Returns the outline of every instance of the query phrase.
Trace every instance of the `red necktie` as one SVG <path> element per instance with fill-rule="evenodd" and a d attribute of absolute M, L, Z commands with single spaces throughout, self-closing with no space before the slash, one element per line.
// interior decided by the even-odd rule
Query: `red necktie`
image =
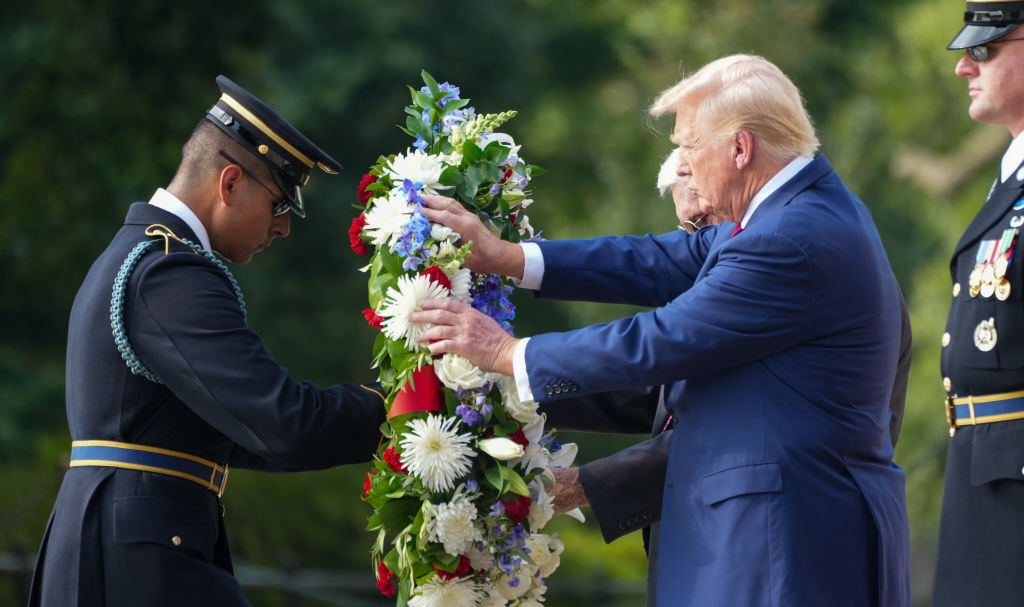
<path fill-rule="evenodd" d="M 733 229 L 731 233 L 730 237 L 732 237 L 739 233 L 742 229 L 741 224 L 737 224 Z"/>

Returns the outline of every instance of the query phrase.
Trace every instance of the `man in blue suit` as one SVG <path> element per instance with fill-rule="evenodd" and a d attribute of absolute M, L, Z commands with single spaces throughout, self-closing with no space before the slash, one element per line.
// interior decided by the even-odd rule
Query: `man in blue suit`
<path fill-rule="evenodd" d="M 455 351 L 485 369 L 515 376 L 521 397 L 544 403 L 596 391 L 667 384 L 666 404 L 676 421 L 665 477 L 656 604 L 713 607 L 802 605 L 906 607 L 910 603 L 908 527 L 903 473 L 893 464 L 889 406 L 900 343 L 900 293 L 867 208 L 842 183 L 824 156 L 814 154 L 819 144 L 797 88 L 777 67 L 760 57 L 737 55 L 716 60 L 662 93 L 651 108 L 652 115 L 676 114 L 673 136 L 690 174 L 690 187 L 723 223 L 698 232 L 510 245 L 493 237 L 453 200 L 432 198 L 428 218 L 448 225 L 473 242 L 473 269 L 516 277 L 543 296 L 655 306 L 653 311 L 580 330 L 515 339 L 470 307 L 449 300 L 425 301 L 413 321 L 433 324 L 422 336 L 433 352 Z"/>
<path fill-rule="evenodd" d="M 334 173 L 341 167 L 270 108 L 223 75 L 216 80 L 222 93 L 185 143 L 178 172 L 168 186 L 129 208 L 125 222 L 85 277 L 71 311 L 67 349 L 67 416 L 72 439 L 70 467 L 64 478 L 40 548 L 29 601 L 31 607 L 249 606 L 233 574 L 221 500 L 231 467 L 281 472 L 318 469 L 345 463 L 369 461 L 379 440 L 385 410 L 378 386 L 349 384 L 322 388 L 292 379 L 246 322 L 244 299 L 232 274 L 216 254 L 234 263 L 245 263 L 276 238 L 289 235 L 291 216 L 305 217 L 301 191 L 315 165 Z"/>

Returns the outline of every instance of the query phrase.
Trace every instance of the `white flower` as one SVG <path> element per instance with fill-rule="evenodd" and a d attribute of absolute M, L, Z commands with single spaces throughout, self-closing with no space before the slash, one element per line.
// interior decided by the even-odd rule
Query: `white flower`
<path fill-rule="evenodd" d="M 495 561 L 494 556 L 488 552 L 481 549 L 479 545 L 475 544 L 464 554 L 469 558 L 470 566 L 475 571 L 483 570 L 488 571 L 493 568 Z"/>
<path fill-rule="evenodd" d="M 414 596 L 409 599 L 408 603 L 409 607 L 476 607 L 482 596 L 482 592 L 478 584 L 470 578 L 455 578 L 446 580 L 436 576 L 428 582 L 416 588 Z"/>
<path fill-rule="evenodd" d="M 404 227 L 410 219 L 415 207 L 407 201 L 400 187 L 392 190 L 386 198 L 376 198 L 371 201 L 365 214 L 366 225 L 363 230 L 372 240 L 373 244 L 379 247 L 386 244 L 391 248 L 402 234 Z"/>
<path fill-rule="evenodd" d="M 467 434 L 459 434 L 451 427 L 459 421 L 457 417 L 444 418 L 431 414 L 425 419 L 414 419 L 408 422 L 409 431 L 400 442 L 402 449 L 401 461 L 413 475 L 421 479 L 428 490 L 435 493 L 452 489 L 456 480 L 470 471 L 475 451 L 469 446 L 472 436 Z"/>
<path fill-rule="evenodd" d="M 507 600 L 514 600 L 526 594 L 531 588 L 531 581 L 530 577 L 537 571 L 536 567 L 524 561 L 515 575 L 510 576 L 505 574 L 499 570 L 494 580 L 494 590 L 502 597 Z"/>
<path fill-rule="evenodd" d="M 447 388 L 454 390 L 465 390 L 479 388 L 488 383 L 488 376 L 476 366 L 467 359 L 457 354 L 451 353 L 445 353 L 441 359 L 434 362 L 434 368 L 438 378 Z"/>
<path fill-rule="evenodd" d="M 386 172 L 390 175 L 394 183 L 399 184 L 407 179 L 415 183 L 422 184 L 422 192 L 430 194 L 437 194 L 439 189 L 447 189 L 446 186 L 442 186 L 439 181 L 441 174 L 445 168 L 445 164 L 441 156 L 427 154 L 420 150 L 408 151 L 405 155 L 399 154 L 385 167 Z"/>
<path fill-rule="evenodd" d="M 461 239 L 461 235 L 457 232 L 450 228 L 441 224 L 431 223 L 431 238 L 437 241 L 451 244 Z"/>
<path fill-rule="evenodd" d="M 445 551 L 451 555 L 461 555 L 468 551 L 476 541 L 482 540 L 483 536 L 477 521 L 477 511 L 475 505 L 459 490 L 451 501 L 437 505 L 434 509 L 429 524 L 429 540 L 443 544 Z"/>
<path fill-rule="evenodd" d="M 540 477 L 539 477 L 530 482 L 531 504 L 528 513 L 527 519 L 531 530 L 538 530 L 543 528 L 551 519 L 554 515 L 553 498 L 548 494 Z"/>
<path fill-rule="evenodd" d="M 491 593 L 490 586 L 486 597 L 482 598 L 478 604 L 478 607 L 505 607 L 508 603 L 505 599 L 496 593 Z"/>
<path fill-rule="evenodd" d="M 405 340 L 406 347 L 411 350 L 424 349 L 428 345 L 417 342 L 419 335 L 431 326 L 424 323 L 413 323 L 409 321 L 409 316 L 420 309 L 420 302 L 425 299 L 445 298 L 449 296 L 448 289 L 424 275 L 403 275 L 398 278 L 397 289 L 393 287 L 389 288 L 379 315 L 384 318 L 383 331 L 392 340 Z"/>
<path fill-rule="evenodd" d="M 478 440 L 477 445 L 479 449 L 497 460 L 505 461 L 519 458 L 524 455 L 524 451 L 523 446 L 508 438 L 504 437 L 493 437 Z"/>
<path fill-rule="evenodd" d="M 534 229 L 530 223 L 528 217 L 524 215 L 520 214 L 517 218 L 517 222 L 519 226 L 519 230 L 520 234 L 524 234 L 528 238 L 534 238 Z M 525 207 L 525 203 L 523 206 Z"/>
<path fill-rule="evenodd" d="M 539 566 L 539 572 L 542 578 L 547 578 L 560 566 L 560 556 L 565 549 L 565 545 L 559 538 L 552 536 L 546 536 L 548 540 L 547 546 L 548 554 L 548 558 L 543 565 Z"/>
<path fill-rule="evenodd" d="M 448 277 L 451 284 L 451 297 L 457 301 L 465 303 L 470 303 L 472 299 L 470 292 L 472 281 L 471 271 L 466 268 L 460 267 L 452 271 L 444 270 L 445 275 Z"/>
<path fill-rule="evenodd" d="M 520 401 L 514 377 L 508 376 L 501 376 L 500 384 L 504 407 L 513 418 L 522 423 L 528 424 L 534 421 L 537 417 L 537 410 L 538 406 L 535 401 L 529 401 L 525 402 Z"/>

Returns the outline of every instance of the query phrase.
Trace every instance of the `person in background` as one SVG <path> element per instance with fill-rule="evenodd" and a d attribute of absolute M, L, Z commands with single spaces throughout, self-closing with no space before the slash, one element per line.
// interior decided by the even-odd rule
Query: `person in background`
<path fill-rule="evenodd" d="M 497 238 L 455 200 L 429 197 L 427 218 L 451 227 L 474 244 L 470 268 L 517 278 L 522 286 L 555 298 L 628 303 L 655 308 L 622 320 L 565 332 L 516 339 L 471 307 L 451 300 L 425 300 L 411 321 L 432 325 L 420 335 L 433 353 L 456 352 L 486 370 L 515 376 L 521 398 L 555 406 L 558 400 L 608 390 L 666 384 L 666 405 L 675 422 L 665 475 L 657 569 L 656 604 L 709 607 L 803 605 L 907 607 L 910 603 L 909 540 L 904 474 L 893 462 L 889 407 L 900 349 L 900 292 L 869 210 L 843 184 L 825 157 L 816 153 L 818 141 L 798 88 L 774 65 L 760 56 L 735 55 L 715 60 L 662 93 L 651 108 L 652 115 L 675 114 L 673 137 L 702 208 L 723 220 L 698 232 L 510 244 Z"/>
<path fill-rule="evenodd" d="M 246 308 L 239 286 L 219 256 L 239 265 L 289 233 L 291 216 L 306 216 L 301 191 L 314 167 L 336 173 L 341 166 L 269 107 L 224 76 L 216 78 L 222 94 L 183 145 L 181 164 L 169 185 L 130 207 L 123 226 L 89 270 L 71 309 L 67 348 L 67 414 L 72 441 L 70 462 L 43 538 L 28 600 L 31 607 L 249 606 L 232 571 L 221 500 L 230 467 L 279 472 L 317 469 L 371 460 L 385 412 L 379 386 L 349 384 L 322 388 L 292 379 L 246 322 Z"/>
<path fill-rule="evenodd" d="M 953 250 L 950 266 L 952 303 L 942 340 L 941 369 L 949 434 L 933 593 L 934 607 L 1024 604 L 1024 586 L 1019 577 L 1024 568 L 1024 527 L 1019 523 L 1024 507 L 1024 346 L 1024 271 L 1019 255 L 1020 227 L 1024 222 L 1024 48 L 1024 6 L 1021 2 L 967 1 L 963 27 L 946 48 L 962 52 L 954 72 L 966 79 L 970 102 L 968 113 L 973 120 L 1004 126 L 1012 137 L 988 196 Z"/>

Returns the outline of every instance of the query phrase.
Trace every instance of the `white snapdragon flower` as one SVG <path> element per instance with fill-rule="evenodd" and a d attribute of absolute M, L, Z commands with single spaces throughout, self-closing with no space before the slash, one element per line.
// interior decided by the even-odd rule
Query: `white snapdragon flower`
<path fill-rule="evenodd" d="M 440 183 L 440 177 L 445 168 L 445 162 L 441 156 L 424 153 L 420 150 L 407 150 L 406 154 L 399 154 L 386 165 L 385 170 L 395 184 L 399 184 L 407 179 L 415 183 L 422 184 L 422 192 L 429 194 L 437 194 L 439 189 L 448 189 Z"/>

